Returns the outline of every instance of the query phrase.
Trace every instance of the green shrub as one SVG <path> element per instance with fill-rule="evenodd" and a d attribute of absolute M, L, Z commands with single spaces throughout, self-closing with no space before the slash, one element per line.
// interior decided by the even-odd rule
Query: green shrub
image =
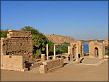
<path fill-rule="evenodd" d="M 41 51 L 42 50 L 38 49 L 37 48 L 36 53 L 33 53 L 33 57 L 35 58 L 39 58 L 40 54 L 41 56 Z"/>
<path fill-rule="evenodd" d="M 64 52 L 60 49 L 56 49 L 56 54 L 62 54 Z"/>
<path fill-rule="evenodd" d="M 61 49 L 63 53 L 68 53 L 68 47 L 66 46 L 61 46 Z"/>
<path fill-rule="evenodd" d="M 50 52 L 49 50 L 49 56 L 53 55 L 54 53 L 52 49 Z"/>

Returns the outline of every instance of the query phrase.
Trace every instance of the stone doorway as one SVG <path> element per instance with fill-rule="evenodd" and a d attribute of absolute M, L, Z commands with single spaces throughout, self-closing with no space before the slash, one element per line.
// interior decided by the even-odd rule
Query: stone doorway
<path fill-rule="evenodd" d="M 98 57 L 99 56 L 99 52 L 97 47 L 95 47 L 95 57 Z"/>
<path fill-rule="evenodd" d="M 72 49 L 73 58 L 75 58 L 76 54 L 76 45 L 74 45 Z"/>

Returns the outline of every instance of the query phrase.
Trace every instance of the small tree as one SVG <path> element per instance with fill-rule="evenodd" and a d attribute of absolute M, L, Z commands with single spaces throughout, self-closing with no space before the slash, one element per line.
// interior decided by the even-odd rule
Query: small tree
<path fill-rule="evenodd" d="M 8 29 L 4 30 L 1 30 L 0 35 L 0 37 L 5 38 L 7 37 Z"/>
<path fill-rule="evenodd" d="M 36 53 L 33 53 L 33 57 L 35 58 L 39 58 L 40 54 L 41 56 L 41 51 L 42 50 L 38 49 L 37 48 Z"/>
<path fill-rule="evenodd" d="M 28 26 L 23 27 L 25 28 L 21 28 L 21 30 L 26 31 L 31 31 L 32 35 L 33 45 L 33 57 L 35 58 L 40 57 L 38 56 L 42 54 L 40 53 L 45 54 L 46 50 L 45 52 L 47 42 L 48 44 L 50 49 L 51 49 L 52 43 L 52 42 L 48 40 L 45 36 L 36 29 L 33 29 L 35 28 Z"/>
<path fill-rule="evenodd" d="M 48 42 L 48 51 L 49 55 L 53 55 L 54 43 L 48 40 L 47 44 Z"/>
<path fill-rule="evenodd" d="M 66 46 L 61 46 L 61 49 L 63 53 L 68 53 L 68 47 Z"/>

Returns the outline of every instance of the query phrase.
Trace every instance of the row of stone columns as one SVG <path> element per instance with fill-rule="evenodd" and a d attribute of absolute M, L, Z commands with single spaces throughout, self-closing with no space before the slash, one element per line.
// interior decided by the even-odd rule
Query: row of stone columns
<path fill-rule="evenodd" d="M 71 59 L 72 57 L 70 51 L 70 46 L 68 46 L 68 50 L 67 61 L 68 59 L 69 54 Z M 49 60 L 48 51 L 48 44 L 46 44 L 46 50 L 47 60 Z M 53 59 L 56 59 L 56 50 L 55 52 L 56 48 L 55 47 L 56 45 L 54 43 L 54 55 Z M 45 59 L 44 56 L 45 58 L 44 54 L 41 54 L 41 60 L 45 60 Z"/>
<path fill-rule="evenodd" d="M 46 50 L 47 60 L 49 60 L 48 49 L 48 44 L 46 44 Z M 45 59 L 45 54 L 41 54 L 41 60 L 44 61 Z M 56 55 L 55 48 L 55 43 L 54 46 L 54 55 L 53 59 L 56 59 Z"/>
<path fill-rule="evenodd" d="M 70 59 L 74 58 L 73 57 L 73 54 L 71 52 L 70 46 L 68 46 L 68 50 L 67 61 L 70 54 Z M 77 63 L 79 61 L 78 54 L 78 45 L 76 45 L 76 58 L 75 56 Z M 49 60 L 48 51 L 48 44 L 46 44 L 46 50 L 47 60 Z M 54 55 L 53 59 L 56 59 L 56 50 L 55 52 L 56 48 L 55 50 L 55 43 L 54 46 Z M 41 55 L 42 60 L 44 59 L 42 58 L 46 56 L 42 55 Z"/>

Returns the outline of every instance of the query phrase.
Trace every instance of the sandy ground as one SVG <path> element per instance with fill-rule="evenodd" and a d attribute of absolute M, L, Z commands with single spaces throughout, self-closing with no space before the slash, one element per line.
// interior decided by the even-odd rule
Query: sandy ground
<path fill-rule="evenodd" d="M 108 61 L 106 61 L 106 62 L 98 66 L 91 66 L 83 65 L 75 64 L 77 65 L 71 64 L 69 64 L 62 68 L 60 68 L 56 70 L 53 72 L 52 72 L 45 74 L 34 73 L 28 72 L 21 72 L 13 71 L 1 70 L 1 80 L 4 81 L 108 81 Z"/>

